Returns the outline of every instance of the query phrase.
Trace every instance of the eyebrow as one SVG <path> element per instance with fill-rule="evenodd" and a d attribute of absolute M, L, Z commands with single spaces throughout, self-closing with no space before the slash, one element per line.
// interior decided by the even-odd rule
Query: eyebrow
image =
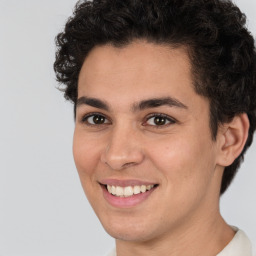
<path fill-rule="evenodd" d="M 82 105 L 87 105 L 97 108 L 102 109 L 108 111 L 109 111 L 109 107 L 107 103 L 101 100 L 94 98 L 90 98 L 83 96 L 79 98 L 78 99 L 76 103 L 76 107 L 78 107 Z"/>
<path fill-rule="evenodd" d="M 134 112 L 139 110 L 143 110 L 149 108 L 155 108 L 166 105 L 171 107 L 175 107 L 183 109 L 188 109 L 188 107 L 184 104 L 178 100 L 172 97 L 164 97 L 162 98 L 155 98 L 151 99 L 143 100 L 137 103 L 133 104 L 132 109 Z M 109 111 L 110 109 L 109 105 L 104 101 L 99 99 L 82 96 L 83 97 L 78 98 L 76 105 L 76 107 L 78 107 L 82 105 L 87 105 L 104 110 Z"/>
<path fill-rule="evenodd" d="M 133 109 L 134 111 L 139 110 L 143 110 L 149 108 L 155 108 L 166 105 L 171 107 L 175 107 L 183 109 L 188 109 L 188 107 L 184 104 L 178 100 L 174 98 L 170 97 L 165 97 L 163 98 L 156 98 L 145 100 L 142 101 L 133 105 Z"/>

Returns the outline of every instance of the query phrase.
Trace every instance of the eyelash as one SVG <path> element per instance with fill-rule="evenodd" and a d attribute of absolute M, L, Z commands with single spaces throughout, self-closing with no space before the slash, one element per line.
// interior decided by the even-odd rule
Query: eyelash
<path fill-rule="evenodd" d="M 93 126 L 106 125 L 111 124 L 111 121 L 110 119 L 104 115 L 100 113 L 94 112 L 96 113 L 91 113 L 87 114 L 84 116 L 82 118 L 81 122 L 84 123 L 89 126 Z M 97 117 L 95 116 L 102 117 L 106 120 L 104 121 L 109 120 L 110 120 L 110 121 L 107 122 L 109 123 L 95 124 L 89 123 L 88 120 L 90 117 Z"/>
<path fill-rule="evenodd" d="M 172 118 L 169 116 L 165 114 L 159 113 L 153 113 L 146 117 L 146 119 L 144 123 L 143 121 L 143 126 L 144 126 L 148 125 L 146 123 L 147 122 L 152 118 L 159 118 L 159 117 L 164 119 L 165 123 L 161 125 L 151 125 L 149 126 L 154 126 L 156 128 L 160 128 L 168 126 L 176 123 L 177 121 L 173 118 Z M 166 122 L 170 122 L 168 123 L 166 125 Z"/>
<path fill-rule="evenodd" d="M 169 116 L 161 113 L 152 113 L 146 117 L 142 124 L 144 126 L 151 126 L 155 128 L 160 128 L 168 126 L 176 123 L 177 121 Z M 81 122 L 86 124 L 86 125 L 95 127 L 104 125 L 108 125 L 112 123 L 111 120 L 111 119 L 100 113 L 94 112 L 96 113 L 90 113 L 83 116 Z M 152 118 L 163 118 L 164 122 L 164 124 L 156 125 L 148 125 L 147 122 Z M 97 116 L 101 118 L 104 118 L 104 123 L 98 124 L 94 123 L 94 124 L 88 122 L 88 119 L 92 117 L 96 118 L 95 117 Z M 105 123 L 106 119 L 109 122 Z M 167 124 L 165 123 L 168 122 Z"/>

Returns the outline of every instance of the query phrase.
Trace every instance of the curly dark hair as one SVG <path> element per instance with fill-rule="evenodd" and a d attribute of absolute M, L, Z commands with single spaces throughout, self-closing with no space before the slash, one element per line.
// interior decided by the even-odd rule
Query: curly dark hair
<path fill-rule="evenodd" d="M 216 139 L 219 124 L 231 121 L 234 116 L 243 113 L 247 114 L 250 122 L 249 135 L 242 152 L 231 165 L 225 168 L 222 180 L 220 194 L 224 193 L 234 177 L 244 157 L 244 153 L 251 144 L 256 126 L 256 52 L 253 38 L 246 26 L 246 17 L 232 1 L 224 0 L 112 0 L 100 0 L 88 1 L 84 0 L 77 3 L 72 17 L 67 21 L 64 31 L 56 37 L 57 52 L 54 67 L 58 81 L 64 85 L 65 98 L 72 101 L 76 109 L 79 72 L 88 53 L 96 46 L 110 44 L 116 47 L 123 47 L 135 40 L 139 39 L 158 44 L 165 44 L 178 47 L 185 46 L 189 49 L 189 55 L 192 65 L 192 70 L 195 90 L 198 94 L 208 98 L 210 103 L 210 126 L 213 140 Z"/>

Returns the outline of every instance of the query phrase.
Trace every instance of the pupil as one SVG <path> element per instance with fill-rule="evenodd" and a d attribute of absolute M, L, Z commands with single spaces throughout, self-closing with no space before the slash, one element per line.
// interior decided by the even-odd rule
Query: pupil
<path fill-rule="evenodd" d="M 103 124 L 105 122 L 105 118 L 104 117 L 99 115 L 95 115 L 93 118 L 93 122 L 96 124 Z"/>
<path fill-rule="evenodd" d="M 166 121 L 164 117 L 155 117 L 154 122 L 156 125 L 164 125 Z"/>

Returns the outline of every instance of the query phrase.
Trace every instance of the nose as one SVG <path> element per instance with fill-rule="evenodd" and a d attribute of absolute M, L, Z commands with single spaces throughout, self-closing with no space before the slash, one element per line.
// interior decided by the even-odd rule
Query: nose
<path fill-rule="evenodd" d="M 120 126 L 122 127 L 115 127 L 111 132 L 107 141 L 106 147 L 101 155 L 101 161 L 113 170 L 121 170 L 131 166 L 139 165 L 144 159 L 144 154 L 142 148 L 142 144 L 140 141 L 140 134 L 130 127 L 126 127 Z"/>

